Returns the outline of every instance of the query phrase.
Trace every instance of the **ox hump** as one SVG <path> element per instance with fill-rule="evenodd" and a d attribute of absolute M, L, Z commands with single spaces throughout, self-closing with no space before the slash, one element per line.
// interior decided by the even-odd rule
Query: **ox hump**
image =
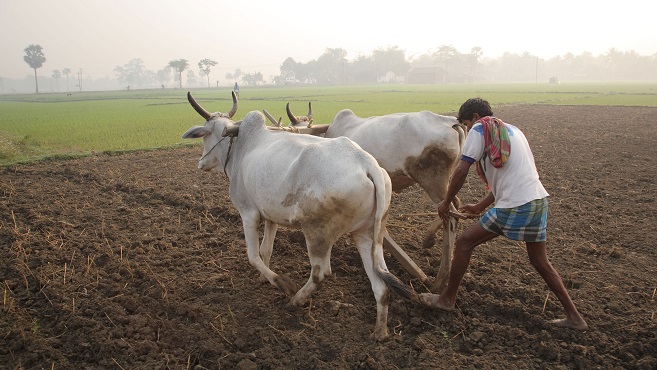
<path fill-rule="evenodd" d="M 340 110 L 336 115 L 334 121 L 340 121 L 348 119 L 352 117 L 357 117 L 351 109 L 342 109 L 344 110 Z"/>
<path fill-rule="evenodd" d="M 267 131 L 266 126 L 265 120 L 265 116 L 259 111 L 251 111 L 245 116 L 240 125 L 240 134 L 249 132 L 258 131 Z"/>

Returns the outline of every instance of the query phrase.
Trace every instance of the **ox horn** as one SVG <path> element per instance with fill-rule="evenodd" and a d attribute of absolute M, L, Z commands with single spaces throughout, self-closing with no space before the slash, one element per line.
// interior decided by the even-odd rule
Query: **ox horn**
<path fill-rule="evenodd" d="M 308 123 L 307 127 L 310 128 L 312 126 L 313 122 L 312 115 L 312 111 L 311 102 L 309 102 L 309 106 L 307 118 L 308 118 Z"/>
<path fill-rule="evenodd" d="M 192 98 L 191 92 L 188 92 L 187 97 L 189 102 L 192 106 L 201 116 L 207 120 L 209 120 L 211 116 L 212 115 L 199 105 L 193 97 Z"/>
<path fill-rule="evenodd" d="M 204 118 L 208 121 L 213 115 L 207 111 L 192 97 L 191 92 L 188 92 L 187 96 L 190 103 L 195 110 Z M 235 92 L 232 92 L 233 105 L 231 110 L 223 116 L 228 118 L 232 118 L 237 111 L 238 103 L 237 98 Z"/>
<path fill-rule="evenodd" d="M 291 106 L 290 105 L 289 101 L 286 106 L 286 110 L 288 117 L 293 125 L 299 124 L 300 122 L 298 118 L 292 113 L 289 106 Z"/>
<path fill-rule="evenodd" d="M 311 102 L 309 102 L 308 115 L 303 117 L 298 117 L 294 115 L 291 111 L 289 107 L 289 101 L 286 106 L 286 111 L 291 122 L 291 125 L 297 125 L 303 122 L 312 122 L 312 109 Z"/>
<path fill-rule="evenodd" d="M 233 106 L 229 112 L 227 114 L 228 118 L 232 118 L 236 112 L 238 107 L 238 103 L 237 99 L 236 94 L 233 90 L 232 92 Z"/>

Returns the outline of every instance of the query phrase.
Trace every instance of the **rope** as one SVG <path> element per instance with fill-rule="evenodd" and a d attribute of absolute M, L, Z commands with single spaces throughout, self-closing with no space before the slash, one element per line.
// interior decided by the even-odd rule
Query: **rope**
<path fill-rule="evenodd" d="M 234 140 L 235 137 L 232 135 L 228 135 L 230 136 L 225 136 L 221 139 L 205 154 L 201 157 L 199 161 L 202 160 L 214 150 L 222 141 L 228 137 L 230 137 L 229 146 L 226 161 L 225 161 L 223 170 L 226 176 L 228 177 L 226 170 L 227 164 L 230 157 L 230 154 Z"/>

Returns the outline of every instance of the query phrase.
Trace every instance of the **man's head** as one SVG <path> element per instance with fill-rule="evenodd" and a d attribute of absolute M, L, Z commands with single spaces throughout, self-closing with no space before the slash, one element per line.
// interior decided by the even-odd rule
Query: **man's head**
<path fill-rule="evenodd" d="M 471 98 L 461 105 L 457 118 L 460 123 L 464 123 L 468 128 L 471 128 L 472 124 L 482 117 L 492 116 L 493 114 L 490 104 L 486 100 L 479 98 Z"/>

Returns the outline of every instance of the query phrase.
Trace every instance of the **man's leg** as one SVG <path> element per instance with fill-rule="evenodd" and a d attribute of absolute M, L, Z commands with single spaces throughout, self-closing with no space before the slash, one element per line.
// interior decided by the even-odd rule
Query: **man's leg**
<path fill-rule="evenodd" d="M 480 223 L 475 223 L 468 228 L 457 238 L 447 287 L 442 295 L 428 293 L 420 294 L 420 300 L 423 304 L 433 308 L 449 311 L 454 310 L 456 296 L 458 288 L 467 269 L 474 249 L 475 247 L 492 239 L 499 235 L 487 231 L 478 224 Z"/>
<path fill-rule="evenodd" d="M 547 284 L 549 288 L 557 297 L 564 307 L 566 314 L 566 318 L 552 321 L 555 325 L 580 330 L 586 330 L 588 326 L 577 310 L 568 293 L 560 276 L 551 264 L 547 256 L 545 242 L 526 242 L 527 252 L 531 263 Z"/>

